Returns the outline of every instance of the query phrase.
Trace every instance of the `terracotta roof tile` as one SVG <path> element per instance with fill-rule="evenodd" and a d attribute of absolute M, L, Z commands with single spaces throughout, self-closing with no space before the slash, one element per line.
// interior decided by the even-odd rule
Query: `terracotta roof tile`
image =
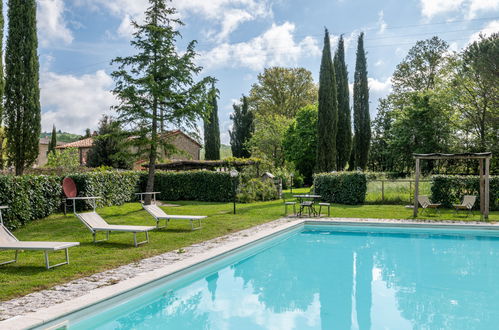
<path fill-rule="evenodd" d="M 69 143 L 59 146 L 56 147 L 56 149 L 63 149 L 72 147 L 77 148 L 88 148 L 92 147 L 93 143 L 93 139 L 94 138 L 90 137 L 81 140 Z"/>

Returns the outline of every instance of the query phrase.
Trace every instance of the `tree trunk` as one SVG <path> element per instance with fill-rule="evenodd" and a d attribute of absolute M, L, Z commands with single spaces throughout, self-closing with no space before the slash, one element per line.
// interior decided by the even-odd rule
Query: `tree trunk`
<path fill-rule="evenodd" d="M 156 98 L 153 102 L 152 126 L 151 139 L 151 145 L 149 159 L 149 163 L 148 178 L 146 188 L 146 192 L 153 192 L 154 186 L 155 170 L 155 166 L 157 155 L 157 102 Z M 144 205 L 151 205 L 152 194 L 145 194 Z"/>

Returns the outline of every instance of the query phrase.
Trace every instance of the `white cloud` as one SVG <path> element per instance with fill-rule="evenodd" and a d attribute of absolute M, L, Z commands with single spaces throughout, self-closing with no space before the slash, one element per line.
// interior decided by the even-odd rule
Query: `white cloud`
<path fill-rule="evenodd" d="M 101 69 L 93 74 L 86 74 L 81 76 L 67 75 L 62 75 L 51 72 L 44 73 L 40 82 L 41 90 L 42 120 L 42 130 L 49 131 L 54 123 L 58 129 L 71 132 L 82 133 L 88 126 L 93 129 L 97 128 L 98 121 L 104 113 L 110 113 L 110 106 L 115 104 L 115 98 L 110 91 L 113 85 L 113 79 Z"/>
<path fill-rule="evenodd" d="M 444 13 L 458 10 L 464 1 L 465 0 L 421 0 L 422 12 L 423 16 L 430 18 L 438 14 Z"/>
<path fill-rule="evenodd" d="M 378 34 L 383 34 L 387 27 L 387 24 L 384 19 L 384 13 L 382 9 L 378 14 L 378 25 L 379 27 Z"/>
<path fill-rule="evenodd" d="M 390 91 L 391 87 L 391 76 L 384 81 L 377 80 L 376 78 L 368 78 L 368 82 L 369 90 L 376 93 L 387 93 Z"/>
<path fill-rule="evenodd" d="M 68 28 L 63 16 L 65 9 L 63 0 L 39 0 L 38 2 L 37 24 L 40 35 L 40 39 L 42 46 L 47 46 L 51 43 L 61 41 L 66 44 L 70 44 L 73 40 L 73 36 L 71 30 Z"/>
<path fill-rule="evenodd" d="M 478 12 L 488 11 L 499 10 L 499 1 L 497 0 L 471 0 L 469 5 L 468 18 L 474 18 Z"/>
<path fill-rule="evenodd" d="M 201 52 L 200 64 L 206 68 L 211 69 L 224 66 L 237 67 L 246 67 L 258 72 L 267 66 L 285 66 L 296 65 L 299 59 L 303 57 L 320 55 L 320 49 L 317 41 L 315 38 L 308 36 L 296 43 L 293 34 L 296 25 L 286 22 L 281 25 L 274 24 L 266 31 L 262 34 L 246 42 L 232 44 L 222 43 L 211 50 L 206 52 Z"/>
<path fill-rule="evenodd" d="M 495 20 L 490 22 L 483 28 L 478 32 L 475 33 L 470 36 L 469 43 L 471 43 L 475 41 L 480 39 L 480 34 L 487 36 L 491 35 L 493 33 L 499 32 L 499 20 Z"/>
<path fill-rule="evenodd" d="M 385 63 L 384 61 L 380 59 L 381 60 L 376 61 L 374 65 L 377 67 L 380 66 L 384 65 Z"/>
<path fill-rule="evenodd" d="M 477 13 L 481 12 L 499 10 L 499 0 L 420 0 L 421 8 L 423 16 L 427 18 L 431 18 L 437 15 L 449 13 L 458 11 L 464 14 L 467 19 L 471 19 L 477 16 Z"/>
<path fill-rule="evenodd" d="M 187 16 L 191 14 L 198 15 L 202 19 L 212 22 L 218 28 L 209 30 L 208 36 L 211 36 L 214 41 L 221 42 L 225 41 L 233 31 L 235 31 L 242 23 L 260 18 L 271 17 L 272 13 L 268 0 L 174 0 L 171 5 L 177 9 L 181 16 Z M 121 19 L 121 23 L 117 30 L 119 36 L 129 37 L 131 33 L 130 20 L 142 21 L 144 17 L 144 11 L 148 8 L 149 4 L 148 0 L 76 0 L 78 5 L 90 6 L 96 10 L 100 8 L 105 8 L 112 14 Z"/>

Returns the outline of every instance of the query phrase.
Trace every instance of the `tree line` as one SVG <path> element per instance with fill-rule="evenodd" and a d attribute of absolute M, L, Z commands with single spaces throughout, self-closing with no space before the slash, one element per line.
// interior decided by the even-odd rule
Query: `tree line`
<path fill-rule="evenodd" d="M 364 33 L 359 34 L 354 80 L 353 109 L 353 128 L 352 124 L 352 110 L 350 103 L 348 72 L 345 60 L 344 38 L 340 36 L 334 57 L 331 52 L 330 35 L 326 28 L 324 36 L 324 43 L 320 67 L 319 84 L 315 85 L 311 72 L 303 68 L 270 67 L 257 76 L 258 82 L 253 85 L 248 96 L 243 96 L 238 104 L 233 105 L 234 111 L 231 117 L 233 124 L 230 136 L 233 155 L 237 157 L 258 157 L 264 160 L 272 170 L 293 173 L 310 182 L 314 172 L 340 171 L 346 169 L 366 169 L 370 143 L 369 93 L 367 83 L 367 65 L 363 43 Z"/>

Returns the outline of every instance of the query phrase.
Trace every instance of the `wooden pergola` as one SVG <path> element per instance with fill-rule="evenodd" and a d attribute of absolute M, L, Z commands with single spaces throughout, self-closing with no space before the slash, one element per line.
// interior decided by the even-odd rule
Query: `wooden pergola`
<path fill-rule="evenodd" d="M 492 156 L 492 152 L 486 152 L 482 153 L 470 153 L 448 154 L 437 153 L 425 154 L 413 154 L 416 163 L 415 176 L 414 212 L 414 217 L 416 217 L 418 213 L 419 175 L 420 177 L 420 160 L 424 159 L 427 160 L 454 159 L 475 159 L 479 160 L 480 186 L 480 210 L 485 220 L 487 220 L 489 215 L 489 206 L 490 202 L 489 191 L 489 178 L 490 160 Z"/>

